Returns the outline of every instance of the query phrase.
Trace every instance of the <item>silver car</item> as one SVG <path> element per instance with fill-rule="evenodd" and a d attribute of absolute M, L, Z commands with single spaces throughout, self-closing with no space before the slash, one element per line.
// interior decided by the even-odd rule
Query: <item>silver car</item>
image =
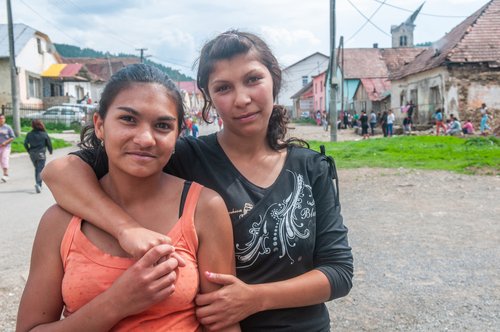
<path fill-rule="evenodd" d="M 33 114 L 29 114 L 26 118 L 31 119 L 40 119 L 47 123 L 62 123 L 68 126 L 75 124 L 84 124 L 85 120 L 85 113 L 79 109 L 75 107 L 64 105 L 59 106 L 54 106 L 49 108 L 43 112 L 38 112 Z"/>

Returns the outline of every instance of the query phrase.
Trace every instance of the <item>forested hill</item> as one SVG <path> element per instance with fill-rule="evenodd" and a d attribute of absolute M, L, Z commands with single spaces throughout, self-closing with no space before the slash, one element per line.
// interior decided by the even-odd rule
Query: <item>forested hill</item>
<path fill-rule="evenodd" d="M 103 58 L 109 57 L 112 58 L 128 57 L 126 58 L 134 57 L 138 58 L 137 55 L 127 54 L 123 54 L 113 55 L 108 52 L 104 53 L 105 52 L 98 51 L 88 48 L 81 48 L 77 46 L 70 45 L 64 44 L 59 44 L 55 43 L 54 45 L 57 51 L 61 56 L 69 58 L 76 57 Z M 175 81 L 189 81 L 193 80 L 192 78 L 183 74 L 177 70 L 152 61 L 147 59 L 146 58 L 145 63 L 156 67 L 168 74 L 171 79 Z"/>

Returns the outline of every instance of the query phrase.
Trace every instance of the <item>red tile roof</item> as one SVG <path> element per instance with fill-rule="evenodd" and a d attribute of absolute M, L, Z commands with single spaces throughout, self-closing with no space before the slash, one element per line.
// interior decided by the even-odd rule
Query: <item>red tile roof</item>
<path fill-rule="evenodd" d="M 361 78 L 362 86 L 365 90 L 367 92 L 368 96 L 371 101 L 379 101 L 385 99 L 390 94 L 391 84 L 389 80 L 384 78 Z"/>
<path fill-rule="evenodd" d="M 128 65 L 140 62 L 139 58 L 74 58 L 64 58 L 64 63 L 75 63 L 84 64 L 88 71 L 94 75 L 95 80 L 108 81 L 112 74 L 116 72 L 122 68 Z"/>
<path fill-rule="evenodd" d="M 391 75 L 391 79 L 399 79 L 417 73 L 435 68 L 446 64 L 457 63 L 486 63 L 493 67 L 500 67 L 500 0 L 491 0 L 485 5 L 454 28 L 442 38 L 433 44 L 433 46 L 421 53 L 410 63 Z"/>

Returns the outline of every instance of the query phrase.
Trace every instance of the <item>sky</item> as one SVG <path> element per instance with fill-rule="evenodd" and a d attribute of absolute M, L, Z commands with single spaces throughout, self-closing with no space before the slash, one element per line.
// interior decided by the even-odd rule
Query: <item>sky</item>
<path fill-rule="evenodd" d="M 152 60 L 179 70 L 183 73 L 194 77 L 193 65 L 203 44 L 208 40 L 229 29 L 237 29 L 256 33 L 268 42 L 282 67 L 288 66 L 316 52 L 330 54 L 330 1 L 324 0 L 160 0 L 11 0 L 14 23 L 24 23 L 48 35 L 52 42 L 69 44 L 115 54 L 122 53 L 139 55 L 138 48 L 147 48 L 145 53 Z M 423 7 L 415 22 L 414 43 L 435 42 L 468 16 L 486 4 L 489 0 L 426 0 L 372 0 L 336 0 L 336 46 L 343 35 L 345 47 L 372 47 L 375 42 L 380 47 L 391 47 L 390 27 L 404 22 L 423 2 Z M 2 0 L 0 14 L 0 23 L 7 24 L 6 0 Z"/>

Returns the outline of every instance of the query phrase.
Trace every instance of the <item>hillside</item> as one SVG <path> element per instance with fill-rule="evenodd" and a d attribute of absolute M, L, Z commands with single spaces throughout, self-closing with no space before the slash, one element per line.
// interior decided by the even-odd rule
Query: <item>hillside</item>
<path fill-rule="evenodd" d="M 100 58 L 104 58 L 108 57 L 113 58 L 128 57 L 126 58 L 134 57 L 139 58 L 135 55 L 129 54 L 124 54 L 114 55 L 107 52 L 106 53 L 88 48 L 79 48 L 81 47 L 65 44 L 59 44 L 55 43 L 54 45 L 57 51 L 61 56 L 69 58 L 79 57 Z M 185 75 L 177 70 L 152 61 L 147 59 L 146 58 L 145 63 L 156 67 L 168 74 L 171 79 L 175 81 L 191 81 L 194 80 L 190 77 Z"/>

